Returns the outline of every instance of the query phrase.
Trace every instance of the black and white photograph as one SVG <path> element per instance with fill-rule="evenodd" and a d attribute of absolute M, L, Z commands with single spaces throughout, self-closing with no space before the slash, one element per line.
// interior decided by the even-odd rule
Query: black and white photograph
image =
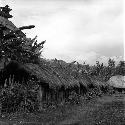
<path fill-rule="evenodd" d="M 0 125 L 125 125 L 125 74 L 124 27 L 124 0 L 0 0 Z"/>

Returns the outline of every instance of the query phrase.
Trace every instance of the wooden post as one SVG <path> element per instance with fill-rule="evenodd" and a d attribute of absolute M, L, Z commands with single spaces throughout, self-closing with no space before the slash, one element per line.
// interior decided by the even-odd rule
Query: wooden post
<path fill-rule="evenodd" d="M 41 112 L 42 108 L 42 105 L 43 93 L 44 92 L 42 87 L 40 86 L 39 85 L 38 94 L 38 98 L 37 96 L 39 103 L 39 109 Z"/>

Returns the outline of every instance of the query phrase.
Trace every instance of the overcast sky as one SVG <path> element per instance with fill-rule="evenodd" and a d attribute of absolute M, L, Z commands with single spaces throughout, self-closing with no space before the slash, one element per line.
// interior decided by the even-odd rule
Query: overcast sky
<path fill-rule="evenodd" d="M 10 13 L 14 15 L 12 21 L 16 26 L 20 26 L 33 24 L 37 27 L 31 30 L 25 30 L 27 36 L 32 38 L 37 35 L 39 41 L 47 40 L 44 46 L 43 55 L 44 57 L 49 59 L 54 58 L 60 59 L 70 62 L 68 61 L 76 60 L 80 62 L 86 61 L 88 63 L 93 64 L 97 60 L 101 60 L 105 61 L 109 57 L 119 56 L 119 60 L 124 55 L 123 28 L 123 0 L 4 0 L 1 2 L 3 5 L 7 4 L 14 10 Z"/>

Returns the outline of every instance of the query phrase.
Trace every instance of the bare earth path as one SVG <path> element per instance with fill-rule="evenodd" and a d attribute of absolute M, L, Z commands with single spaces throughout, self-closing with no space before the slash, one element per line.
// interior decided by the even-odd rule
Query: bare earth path
<path fill-rule="evenodd" d="M 1 121 L 0 124 L 1 125 L 36 125 L 125 125 L 125 94 L 116 94 L 109 96 L 110 95 L 106 95 L 100 98 L 94 99 L 89 102 L 90 103 L 83 104 L 83 105 L 76 108 L 73 111 L 68 117 L 61 120 L 60 118 L 53 122 L 52 119 L 50 121 L 46 122 L 39 123 L 31 122 L 29 123 L 23 122 L 19 124 L 19 121 L 18 123 L 6 121 L 6 123 Z"/>

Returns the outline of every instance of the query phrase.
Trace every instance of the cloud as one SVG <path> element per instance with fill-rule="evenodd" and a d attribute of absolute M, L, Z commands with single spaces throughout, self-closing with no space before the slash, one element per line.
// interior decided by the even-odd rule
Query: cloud
<path fill-rule="evenodd" d="M 116 65 L 118 65 L 120 61 L 123 61 L 124 60 L 122 56 L 114 56 L 110 57 L 106 56 L 99 56 L 101 57 L 97 58 L 97 62 L 98 60 L 99 62 L 105 64 L 103 65 L 108 65 L 108 62 L 109 58 L 113 59 L 114 60 Z"/>
<path fill-rule="evenodd" d="M 0 0 L 0 5 L 3 6 L 2 4 L 2 0 Z"/>
<path fill-rule="evenodd" d="M 88 0 L 80 1 L 72 0 L 72 2 L 68 0 L 61 1 L 63 0 L 58 1 L 54 0 L 40 1 L 19 0 L 11 2 L 7 1 L 12 5 L 14 18 L 13 17 L 13 22 L 18 26 L 34 24 L 36 25 L 36 28 L 29 31 L 25 31 L 29 37 L 33 37 L 38 34 L 38 41 L 47 40 L 44 50 L 43 55 L 47 58 L 56 58 L 63 59 L 68 61 L 73 60 L 85 60 L 91 63 L 95 62 L 98 57 L 101 56 L 111 57 L 116 55 L 119 56 L 123 55 L 124 48 L 123 47 L 123 21 L 122 23 L 123 13 L 122 0 Z"/>

